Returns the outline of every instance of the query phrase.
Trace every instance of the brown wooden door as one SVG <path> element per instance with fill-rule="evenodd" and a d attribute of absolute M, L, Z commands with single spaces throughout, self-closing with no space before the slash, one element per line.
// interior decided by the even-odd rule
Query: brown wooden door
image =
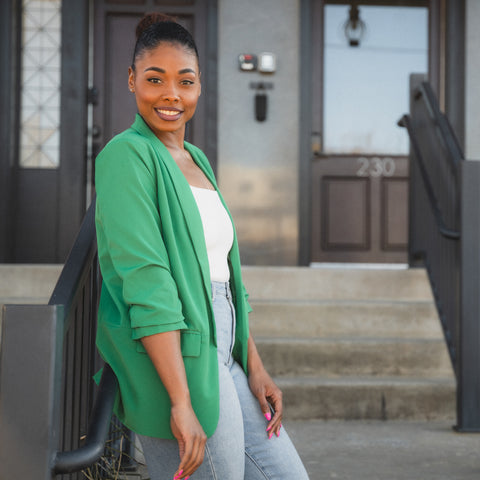
<path fill-rule="evenodd" d="M 406 262 L 408 211 L 408 166 L 407 159 L 403 157 L 357 156 L 323 156 L 313 162 L 313 178 L 312 203 L 314 216 L 312 242 L 316 248 L 313 252 L 315 262 L 358 262 L 362 263 L 379 262 L 385 263 Z"/>
<path fill-rule="evenodd" d="M 317 39 L 321 44 L 319 64 L 312 69 L 321 79 L 319 83 L 321 90 L 313 115 L 313 152 L 311 167 L 311 262 L 407 263 L 408 229 L 408 138 L 405 131 L 397 126 L 397 121 L 408 108 L 409 74 L 427 72 L 429 47 L 428 38 L 429 19 L 428 2 L 418 2 L 415 8 L 404 2 L 359 2 L 360 19 L 365 22 L 365 33 L 358 46 L 351 46 L 345 32 L 350 10 L 349 2 L 322 2 L 319 29 L 322 33 Z"/>
<path fill-rule="evenodd" d="M 178 1 L 158 0 L 95 0 L 94 5 L 95 10 L 94 45 L 94 83 L 92 91 L 93 108 L 92 145 L 92 157 L 115 135 L 129 127 L 133 122 L 136 111 L 135 96 L 128 90 L 128 68 L 131 64 L 135 38 L 135 29 L 140 18 L 148 12 L 157 11 L 172 15 L 191 32 L 195 39 L 199 53 L 202 71 L 202 89 L 205 94 L 200 97 L 195 116 L 187 126 L 187 139 L 204 150 L 214 167 L 216 162 L 216 118 L 215 69 L 211 69 L 211 62 L 207 66 L 206 58 L 216 59 L 216 1 L 208 0 L 182 0 Z M 208 96 L 209 100 L 208 105 L 204 100 Z"/>

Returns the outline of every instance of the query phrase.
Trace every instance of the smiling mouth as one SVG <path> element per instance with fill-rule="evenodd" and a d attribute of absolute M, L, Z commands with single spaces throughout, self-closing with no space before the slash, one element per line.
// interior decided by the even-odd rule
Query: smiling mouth
<path fill-rule="evenodd" d="M 156 109 L 155 109 L 159 114 L 169 116 L 175 116 L 181 114 L 179 113 L 183 113 L 179 110 L 175 109 L 168 109 L 158 108 Z"/>
<path fill-rule="evenodd" d="M 165 108 L 155 108 L 155 110 L 160 119 L 164 121 L 176 121 L 180 119 L 183 113 L 183 111 L 179 109 L 175 108 L 168 108 L 163 107 Z"/>

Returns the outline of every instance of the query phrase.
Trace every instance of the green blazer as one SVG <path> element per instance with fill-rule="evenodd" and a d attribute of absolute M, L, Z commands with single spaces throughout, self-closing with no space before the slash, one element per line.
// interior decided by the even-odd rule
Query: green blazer
<path fill-rule="evenodd" d="M 96 222 L 99 260 L 103 281 L 98 317 L 97 346 L 102 357 L 114 369 L 120 388 L 115 413 L 127 427 L 140 434 L 164 438 L 174 438 L 170 428 L 170 403 L 168 395 L 140 340 L 144 336 L 181 329 L 181 347 L 194 410 L 207 436 L 212 436 L 218 423 L 219 407 L 218 369 L 216 346 L 216 332 L 212 306 L 210 274 L 202 222 L 188 182 L 165 147 L 138 114 L 132 127 L 112 139 L 96 158 Z M 247 370 L 248 314 L 250 310 L 241 277 L 240 260 L 236 235 L 229 255 L 230 279 L 237 319 L 234 358 Z M 184 146 L 217 190 L 214 174 L 204 154 L 190 143 Z"/>

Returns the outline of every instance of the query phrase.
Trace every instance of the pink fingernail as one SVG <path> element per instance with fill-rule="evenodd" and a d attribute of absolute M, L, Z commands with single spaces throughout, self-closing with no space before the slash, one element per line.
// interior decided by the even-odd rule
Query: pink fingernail
<path fill-rule="evenodd" d="M 273 435 L 273 432 L 270 433 L 268 439 L 269 437 L 269 441 L 272 437 Z"/>
<path fill-rule="evenodd" d="M 265 413 L 264 415 L 268 422 L 269 421 L 271 420 L 271 413 L 269 412 Z"/>
<path fill-rule="evenodd" d="M 273 426 L 269 426 L 266 430 L 268 432 L 272 427 Z"/>

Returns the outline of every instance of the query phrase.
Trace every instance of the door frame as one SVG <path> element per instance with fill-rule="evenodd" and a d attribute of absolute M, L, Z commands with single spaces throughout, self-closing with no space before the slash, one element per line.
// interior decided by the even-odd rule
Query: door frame
<path fill-rule="evenodd" d="M 311 206 L 312 190 L 311 180 L 312 176 L 312 158 L 317 147 L 317 139 L 315 134 L 323 131 L 322 101 L 323 75 L 323 61 L 317 59 L 323 59 L 324 4 L 349 4 L 349 0 L 301 0 L 300 8 L 301 26 L 301 56 L 300 99 L 301 123 L 299 145 L 299 243 L 298 261 L 299 265 L 308 266 L 311 262 L 312 210 Z M 413 0 L 366 0 L 358 3 L 371 5 L 427 6 L 429 10 L 429 79 L 436 93 L 443 97 L 445 90 L 443 83 L 444 77 L 444 70 L 445 45 L 441 41 L 441 25 L 445 20 L 445 0 L 425 0 L 420 2 Z M 434 56 L 430 52 L 437 52 Z"/>
<path fill-rule="evenodd" d="M 0 114 L 0 244 L 0 263 L 10 262 L 12 252 L 12 213 L 13 209 L 11 187 L 14 182 L 12 164 L 13 156 L 12 125 L 16 124 L 15 118 L 17 90 L 14 86 L 18 84 L 18 56 L 14 53 L 18 51 L 18 37 L 19 29 L 17 23 L 19 17 L 15 13 L 19 2 L 14 0 L 0 2 L 0 60 L 3 67 L 0 71 L 0 79 L 2 87 L 0 91 L 0 103 L 2 107 Z"/>

